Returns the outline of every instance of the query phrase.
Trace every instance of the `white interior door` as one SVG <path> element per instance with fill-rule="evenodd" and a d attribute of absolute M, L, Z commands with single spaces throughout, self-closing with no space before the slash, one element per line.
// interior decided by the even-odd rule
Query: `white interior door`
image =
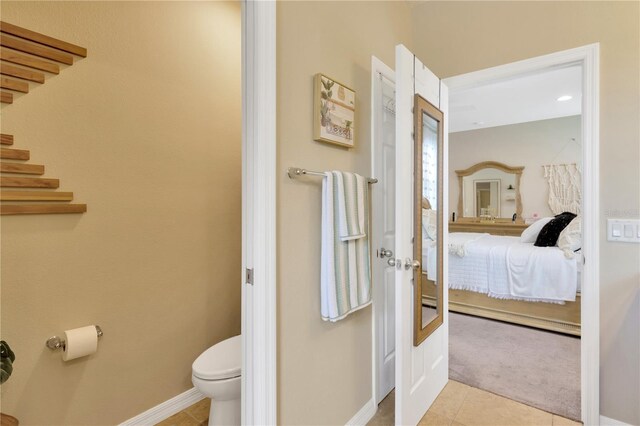
<path fill-rule="evenodd" d="M 373 158 L 372 165 L 373 175 L 380 180 L 373 188 L 373 237 L 372 241 L 376 256 L 373 263 L 373 286 L 375 333 L 375 396 L 377 404 L 392 391 L 395 385 L 395 269 L 386 263 L 393 255 L 395 248 L 395 87 L 393 70 L 372 56 L 372 114 Z"/>
<path fill-rule="evenodd" d="M 416 425 L 448 382 L 448 257 L 445 250 L 443 270 L 443 301 L 444 323 L 416 348 L 413 344 L 413 296 L 413 270 L 402 267 L 395 270 L 395 300 L 396 334 L 395 356 L 396 370 L 395 425 Z M 403 45 L 397 45 L 396 50 L 395 79 L 396 87 L 395 207 L 395 257 L 402 260 L 413 257 L 413 213 L 414 193 L 413 170 L 414 165 L 413 114 L 414 93 L 419 94 L 444 113 L 444 124 L 443 199 L 441 203 L 446 224 L 448 200 L 448 102 L 447 89 L 435 75 Z M 442 243 L 446 249 L 448 243 L 448 236 L 445 229 Z"/>

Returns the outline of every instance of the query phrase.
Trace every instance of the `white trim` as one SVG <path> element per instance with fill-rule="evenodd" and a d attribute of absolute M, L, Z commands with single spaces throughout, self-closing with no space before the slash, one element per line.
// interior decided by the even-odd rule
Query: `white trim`
<path fill-rule="evenodd" d="M 277 424 L 276 291 L 276 175 L 276 6 L 275 1 L 263 1 L 243 0 L 242 5 L 242 78 L 243 116 L 242 253 L 242 425 L 273 425 Z M 253 269 L 253 285 L 245 283 L 245 268 Z"/>
<path fill-rule="evenodd" d="M 599 178 L 599 68 L 599 43 L 584 47 L 582 62 L 583 68 L 583 92 L 582 121 L 583 145 L 583 220 L 582 225 L 583 233 L 583 256 L 585 260 L 582 275 L 582 302 L 581 311 L 588 314 L 582 316 L 581 350 L 582 418 L 585 425 L 598 425 L 600 414 L 599 364 L 600 360 L 600 274 L 599 237 L 600 233 Z"/>
<path fill-rule="evenodd" d="M 631 426 L 630 424 L 606 417 L 601 415 L 600 418 L 600 425 L 603 426 Z"/>
<path fill-rule="evenodd" d="M 372 397 L 374 402 L 381 400 L 378 394 L 378 383 L 382 366 L 381 361 L 377 355 L 378 345 L 378 328 L 376 327 L 377 317 L 376 313 L 381 301 L 376 300 L 377 288 L 375 281 L 376 277 L 372 277 L 374 286 L 372 310 Z M 395 75 L 394 70 L 376 57 L 372 55 L 371 68 L 371 121 L 371 140 L 375 141 L 377 136 L 376 107 L 375 103 L 376 95 L 375 90 L 377 86 L 374 82 L 379 81 L 377 74 L 379 73 L 395 84 Z M 383 172 L 376 169 L 376 150 L 374 145 L 371 152 L 371 176 L 375 178 Z M 374 214 L 372 221 L 380 220 L 378 215 Z M 378 241 L 378 237 L 373 235 L 372 242 Z M 374 222 L 370 229 L 375 230 Z"/>
<path fill-rule="evenodd" d="M 376 412 L 377 408 L 377 404 L 375 402 L 375 397 L 367 401 L 364 406 L 346 423 L 346 426 L 363 426 L 367 424 L 374 416 Z"/>
<path fill-rule="evenodd" d="M 584 65 L 590 55 L 594 55 L 599 50 L 599 43 L 589 45 L 567 50 L 497 66 L 443 79 L 447 84 L 450 91 L 466 90 L 472 88 L 489 84 L 495 82 L 508 80 L 537 73 L 543 70 L 562 68 L 575 65 Z"/>
<path fill-rule="evenodd" d="M 444 82 L 452 92 L 550 69 L 575 65 L 581 65 L 583 70 L 582 119 L 583 152 L 583 229 L 588 231 L 583 234 L 583 251 L 586 261 L 582 275 L 582 312 L 589 312 L 582 316 L 581 360 L 582 406 L 582 420 L 585 425 L 596 425 L 600 423 L 599 406 L 599 323 L 600 301 L 599 278 L 599 236 L 600 232 L 599 217 L 599 43 L 581 47 L 495 67 L 445 79 Z"/>
<path fill-rule="evenodd" d="M 141 426 L 154 425 L 189 407 L 194 404 L 205 398 L 196 388 L 192 388 L 150 409 L 132 418 L 121 423 L 119 426 Z"/>

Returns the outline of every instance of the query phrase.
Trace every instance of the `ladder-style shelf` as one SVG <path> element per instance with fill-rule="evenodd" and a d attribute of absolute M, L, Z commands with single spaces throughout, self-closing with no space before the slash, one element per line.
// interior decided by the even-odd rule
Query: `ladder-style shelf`
<path fill-rule="evenodd" d="M 23 162 L 30 159 L 30 152 L 26 150 L 21 150 L 9 148 L 1 148 L 1 155 L 2 159 L 14 160 L 15 162 L 4 161 L 0 162 L 0 215 L 7 215 L 73 213 L 83 213 L 87 211 L 87 204 L 73 204 L 68 202 L 73 200 L 73 193 L 55 191 L 60 185 L 59 179 L 28 176 L 23 175 L 42 175 L 46 172 L 44 165 L 31 164 Z M 12 145 L 14 141 L 14 135 L 0 134 L 0 145 Z"/>
<path fill-rule="evenodd" d="M 86 57 L 88 52 L 85 48 L 33 31 L 5 22 L 0 21 L 0 104 L 11 104 L 22 96 L 30 92 L 30 84 L 44 84 L 47 76 L 58 75 L 61 71 L 60 64 L 67 66 L 73 65 L 75 56 Z M 87 205 L 70 203 L 74 197 L 72 192 L 55 191 L 61 185 L 58 179 L 44 177 L 45 165 L 28 163 L 32 154 L 27 150 L 13 148 L 14 136 L 9 134 L 0 134 L 0 193 L 0 215 L 9 215 L 69 213 L 83 213 L 87 211 Z"/>
<path fill-rule="evenodd" d="M 8 23 L 0 21 L 0 103 L 13 104 L 15 94 L 29 94 L 29 83 L 44 84 L 46 76 L 44 72 L 51 74 L 60 74 L 60 64 L 71 66 L 74 62 L 74 56 L 86 57 L 88 52 L 85 48 Z"/>

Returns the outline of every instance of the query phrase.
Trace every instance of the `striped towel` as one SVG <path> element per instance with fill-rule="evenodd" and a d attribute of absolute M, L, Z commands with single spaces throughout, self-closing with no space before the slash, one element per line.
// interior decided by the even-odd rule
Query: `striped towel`
<path fill-rule="evenodd" d="M 333 195 L 337 198 L 339 217 L 339 236 L 342 241 L 355 240 L 366 236 L 365 223 L 365 215 L 368 211 L 365 208 L 365 197 L 367 190 L 367 183 L 364 177 L 353 173 L 335 171 L 332 172 L 334 183 L 334 190 L 338 192 Z"/>
<path fill-rule="evenodd" d="M 325 173 L 323 182 L 322 217 L 321 294 L 321 314 L 323 320 L 334 322 L 344 318 L 350 313 L 369 305 L 371 301 L 371 292 L 369 248 L 369 240 L 365 232 L 368 228 L 368 188 L 363 177 L 353 174 L 333 171 Z M 354 217 L 348 218 L 349 202 L 358 207 Z M 344 188 L 345 183 L 356 182 L 364 182 L 353 190 Z M 348 194 L 352 194 L 350 202 Z M 348 230 L 343 234 L 342 229 Z"/>

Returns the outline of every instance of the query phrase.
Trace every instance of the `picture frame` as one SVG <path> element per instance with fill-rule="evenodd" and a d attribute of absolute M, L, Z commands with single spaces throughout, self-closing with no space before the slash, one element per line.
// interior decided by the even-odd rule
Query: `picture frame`
<path fill-rule="evenodd" d="M 339 82 L 319 72 L 314 78 L 314 140 L 316 141 L 334 144 L 351 148 L 355 147 L 355 114 L 356 98 L 354 90 Z"/>

